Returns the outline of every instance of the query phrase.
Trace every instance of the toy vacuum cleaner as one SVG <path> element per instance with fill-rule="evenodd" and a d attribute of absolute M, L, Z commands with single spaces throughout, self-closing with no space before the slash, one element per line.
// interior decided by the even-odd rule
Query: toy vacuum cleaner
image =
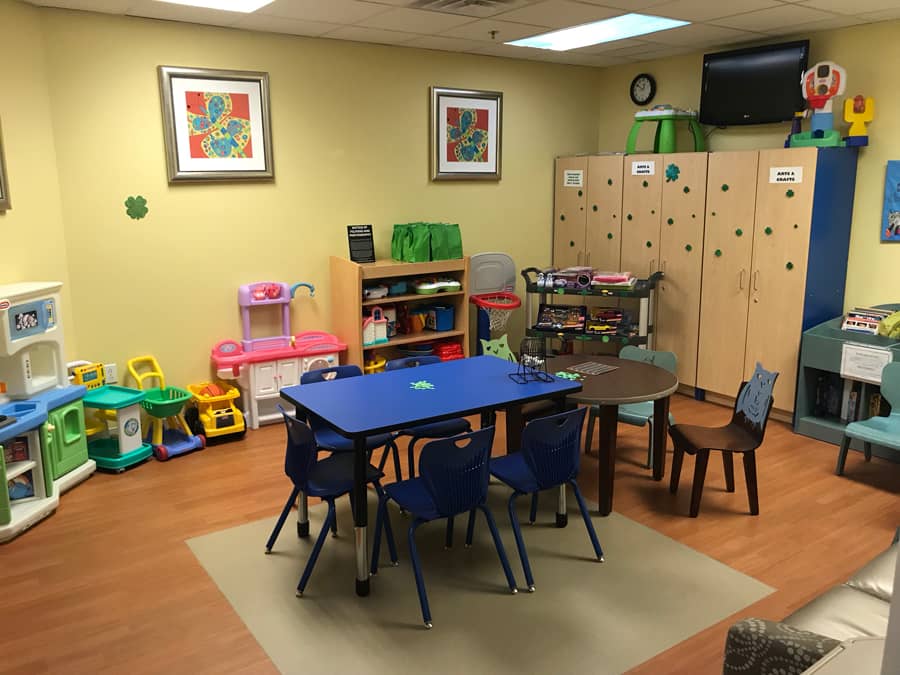
<path fill-rule="evenodd" d="M 183 415 L 183 407 L 192 397 L 191 392 L 177 387 L 166 386 L 165 377 L 155 357 L 148 355 L 131 359 L 127 362 L 129 374 L 136 382 L 139 389 L 145 392 L 145 397 L 141 404 L 151 418 L 151 427 L 146 440 L 152 444 L 154 456 L 161 461 L 206 446 L 205 436 L 193 434 Z M 146 387 L 147 380 L 156 380 L 157 387 Z"/>

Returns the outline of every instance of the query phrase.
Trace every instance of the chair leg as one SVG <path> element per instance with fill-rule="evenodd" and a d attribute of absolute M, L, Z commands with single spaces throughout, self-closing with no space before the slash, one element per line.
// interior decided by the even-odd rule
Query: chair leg
<path fill-rule="evenodd" d="M 424 623 L 427 629 L 432 628 L 431 614 L 428 601 L 418 553 L 415 542 L 415 531 L 419 526 L 425 522 L 417 518 L 410 525 L 408 532 L 408 542 L 411 560 Z"/>
<path fill-rule="evenodd" d="M 872 457 L 872 446 L 870 442 L 866 441 L 864 444 L 864 457 L 866 462 L 870 462 Z"/>
<path fill-rule="evenodd" d="M 336 517 L 334 499 L 328 499 L 328 511 L 327 515 L 313 549 L 308 560 L 296 590 L 296 596 L 301 597 L 308 582 L 325 540 L 330 524 Z"/>
<path fill-rule="evenodd" d="M 532 572 L 529 561 L 516 511 L 515 501 L 517 497 L 523 494 L 515 489 L 510 496 L 508 502 L 508 513 L 523 570 L 528 588 L 529 592 L 534 592 L 535 588 Z"/>
<path fill-rule="evenodd" d="M 307 495 L 301 490 L 298 496 L 298 511 L 297 534 L 298 538 L 305 538 L 309 536 L 308 500 Z"/>
<path fill-rule="evenodd" d="M 648 441 L 648 447 L 647 462 L 645 468 L 650 469 L 653 465 L 653 429 L 654 431 L 653 419 L 651 416 L 648 420 L 648 428 L 649 432 Z"/>
<path fill-rule="evenodd" d="M 445 550 L 450 550 L 453 545 L 454 523 L 454 518 L 455 517 L 451 516 L 447 518 L 445 538 Z"/>
<path fill-rule="evenodd" d="M 414 446 L 418 439 L 417 437 L 413 436 L 409 439 L 408 448 L 408 478 L 411 479 L 415 477 L 414 456 Z"/>
<path fill-rule="evenodd" d="M 278 537 L 283 526 L 297 497 L 300 492 L 299 488 L 295 487 L 292 491 L 290 496 L 282 511 L 274 528 L 266 544 L 266 554 L 270 553 L 273 546 Z"/>
<path fill-rule="evenodd" d="M 758 489 L 755 455 L 755 450 L 744 453 L 743 459 L 751 515 L 759 515 Z"/>
<path fill-rule="evenodd" d="M 723 451 L 722 453 L 724 470 L 726 483 L 726 491 L 731 493 L 735 492 L 733 453 L 730 451 Z"/>
<path fill-rule="evenodd" d="M 529 518 L 529 522 L 532 526 L 536 521 L 538 506 L 539 492 L 535 491 L 531 496 L 531 502 Z"/>
<path fill-rule="evenodd" d="M 670 492 L 673 494 L 677 493 L 685 451 L 677 442 L 674 446 L 672 467 L 672 471 L 670 481 Z"/>
<path fill-rule="evenodd" d="M 598 410 L 596 406 L 592 406 L 589 408 L 587 429 L 585 439 L 584 451 L 587 455 L 590 451 L 593 438 L 594 429 L 598 414 Z"/>
<path fill-rule="evenodd" d="M 472 509 L 469 513 L 468 518 L 465 546 L 467 548 L 471 547 L 473 541 L 475 522 L 476 510 Z"/>
<path fill-rule="evenodd" d="M 695 467 L 690 508 L 690 517 L 697 517 L 699 510 L 709 457 L 709 449 L 700 449 L 697 453 Z"/>
<path fill-rule="evenodd" d="M 376 574 L 378 566 L 378 555 L 380 551 L 381 529 L 384 526 L 391 561 L 393 566 L 398 566 L 398 559 L 396 545 L 394 538 L 390 517 L 387 508 L 387 504 L 388 498 L 383 489 L 379 481 L 373 481 L 374 486 L 379 499 L 378 511 L 376 517 L 376 526 L 374 536 L 375 537 L 373 550 L 372 563 L 372 574 Z"/>
<path fill-rule="evenodd" d="M 851 440 L 849 436 L 844 435 L 840 446 L 835 472 L 836 475 L 843 475 L 844 471 L 844 468 Z"/>
<path fill-rule="evenodd" d="M 598 539 L 595 529 L 585 502 L 575 479 L 571 479 L 570 484 L 572 487 L 588 532 L 593 547 L 598 561 L 604 562 L 603 552 Z"/>
<path fill-rule="evenodd" d="M 478 507 L 484 514 L 488 524 L 499 557 L 510 589 L 513 594 L 518 592 L 515 580 L 511 570 L 507 556 L 494 519 L 490 511 L 485 504 Z"/>

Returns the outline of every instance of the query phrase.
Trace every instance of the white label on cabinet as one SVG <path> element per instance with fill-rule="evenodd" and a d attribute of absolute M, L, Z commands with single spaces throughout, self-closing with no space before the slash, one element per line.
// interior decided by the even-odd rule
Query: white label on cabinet
<path fill-rule="evenodd" d="M 788 166 L 786 167 L 770 167 L 769 183 L 803 183 L 803 166 L 796 166 L 794 167 Z"/>
<path fill-rule="evenodd" d="M 632 176 L 650 176 L 655 175 L 655 161 L 632 161 Z"/>
<path fill-rule="evenodd" d="M 884 366 L 892 361 L 892 354 L 890 350 L 851 343 L 843 343 L 840 370 L 840 375 L 845 378 L 854 379 L 877 384 L 881 384 L 881 376 Z"/>
<path fill-rule="evenodd" d="M 583 178 L 584 170 L 564 170 L 563 181 L 563 187 L 583 187 Z"/>

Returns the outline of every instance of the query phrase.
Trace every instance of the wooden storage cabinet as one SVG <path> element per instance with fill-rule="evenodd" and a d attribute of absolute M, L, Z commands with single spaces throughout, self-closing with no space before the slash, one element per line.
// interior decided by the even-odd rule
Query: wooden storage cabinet
<path fill-rule="evenodd" d="M 753 247 L 757 176 L 759 161 L 759 152 L 718 152 L 709 154 L 702 273 L 703 280 L 698 342 L 703 346 L 697 364 L 696 387 L 729 396 L 735 395 L 739 384 L 744 378 L 744 350 L 749 308 L 750 278 Z"/>
<path fill-rule="evenodd" d="M 628 271 L 640 278 L 647 278 L 659 269 L 660 216 L 662 199 L 662 185 L 665 156 L 651 155 L 630 155 L 625 158 L 624 165 L 622 206 L 621 257 L 620 267 L 622 271 Z M 652 166 L 653 174 L 645 174 L 640 171 L 640 166 Z"/>
<path fill-rule="evenodd" d="M 389 358 L 400 355 L 395 348 L 411 344 L 450 340 L 459 342 L 465 356 L 469 356 L 469 318 L 468 285 L 469 258 L 421 263 L 406 263 L 389 260 L 359 264 L 343 258 L 332 256 L 330 262 L 332 330 L 347 345 L 346 362 L 362 368 L 367 355 L 376 352 Z M 452 306 L 454 310 L 454 329 L 447 331 L 427 330 L 412 334 L 399 334 L 380 344 L 364 346 L 362 332 L 363 308 L 373 306 L 439 304 Z M 363 299 L 363 287 L 382 283 L 389 286 L 400 280 L 411 281 L 436 276 L 449 277 L 461 282 L 461 291 L 430 294 L 415 294 L 411 289 L 405 294 L 367 300 Z"/>
<path fill-rule="evenodd" d="M 660 235 L 659 240 L 659 270 L 664 274 L 657 296 L 656 334 L 654 349 L 674 352 L 678 358 L 678 379 L 681 384 L 695 387 L 698 350 L 704 220 L 707 180 L 707 153 L 679 153 L 664 155 Z"/>
<path fill-rule="evenodd" d="M 591 156 L 561 157 L 556 159 L 554 202 L 553 266 L 559 268 L 583 265 L 605 270 L 618 271 L 620 262 L 622 190 L 623 155 L 590 155 Z M 578 176 L 580 171 L 581 185 L 574 185 Z"/>

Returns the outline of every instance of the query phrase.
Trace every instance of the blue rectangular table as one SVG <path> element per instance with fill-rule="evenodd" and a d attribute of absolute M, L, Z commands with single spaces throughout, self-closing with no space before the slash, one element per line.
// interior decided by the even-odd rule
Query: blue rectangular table
<path fill-rule="evenodd" d="M 281 392 L 281 397 L 298 408 L 298 413 L 314 415 L 343 435 L 355 441 L 354 503 L 365 506 L 367 495 L 365 473 L 368 461 L 365 440 L 369 436 L 456 417 L 494 411 L 541 399 L 554 398 L 562 401 L 567 395 L 581 390 L 581 383 L 555 378 L 550 382 L 515 383 L 508 375 L 517 371 L 518 365 L 490 356 L 481 356 L 436 364 L 326 382 L 285 387 Z M 369 579 L 366 540 L 367 508 L 356 508 L 354 515 L 357 572 L 356 588 L 358 595 L 368 595 Z"/>

